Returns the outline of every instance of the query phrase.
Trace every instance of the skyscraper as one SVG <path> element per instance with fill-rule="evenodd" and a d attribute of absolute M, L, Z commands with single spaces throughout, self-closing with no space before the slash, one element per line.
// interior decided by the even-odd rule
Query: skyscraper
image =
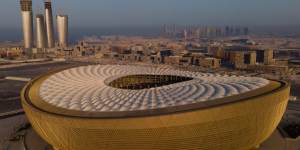
<path fill-rule="evenodd" d="M 186 29 L 184 29 L 183 32 L 183 36 L 184 40 L 187 40 L 188 38 L 188 33 Z"/>
<path fill-rule="evenodd" d="M 44 16 L 41 14 L 37 14 L 36 17 L 36 47 L 39 48 L 45 48 L 47 47 L 46 32 L 45 25 Z"/>
<path fill-rule="evenodd" d="M 32 1 L 30 0 L 21 0 L 20 2 L 21 8 L 22 22 L 23 34 L 24 44 L 24 48 L 28 49 L 33 47 L 33 27 L 32 10 Z"/>
<path fill-rule="evenodd" d="M 46 24 L 47 38 L 47 43 L 49 48 L 53 48 L 54 46 L 54 34 L 53 30 L 54 32 L 53 25 L 53 18 L 52 11 L 51 0 L 45 0 L 45 20 Z"/>
<path fill-rule="evenodd" d="M 249 28 L 247 27 L 244 28 L 244 33 L 242 34 L 247 35 L 249 34 Z"/>
<path fill-rule="evenodd" d="M 229 36 L 230 34 L 230 28 L 231 27 L 227 26 L 225 28 L 225 36 Z"/>
<path fill-rule="evenodd" d="M 58 39 L 58 45 L 61 47 L 67 47 L 68 45 L 68 16 L 66 15 L 57 15 L 57 23 Z"/>
<path fill-rule="evenodd" d="M 195 32 L 195 38 L 198 38 L 196 39 L 200 38 L 201 34 L 200 28 L 198 27 Z"/>

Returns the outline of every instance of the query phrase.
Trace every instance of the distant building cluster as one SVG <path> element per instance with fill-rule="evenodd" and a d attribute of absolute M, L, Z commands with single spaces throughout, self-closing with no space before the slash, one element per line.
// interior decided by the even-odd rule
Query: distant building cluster
<path fill-rule="evenodd" d="M 208 26 L 202 27 L 204 26 L 193 26 L 181 27 L 174 25 L 164 25 L 162 31 L 161 35 L 165 37 L 179 38 L 188 39 L 210 38 L 217 37 L 240 36 L 243 35 L 249 35 L 249 27 L 232 26 L 218 27 Z"/>
<path fill-rule="evenodd" d="M 117 61 L 136 62 L 143 62 L 153 64 L 165 64 L 181 66 L 198 66 L 207 68 L 216 69 L 221 67 L 230 68 L 241 70 L 246 70 L 258 72 L 264 72 L 280 74 L 285 74 L 289 72 L 288 61 L 277 59 L 275 59 L 274 54 L 275 53 L 273 49 L 265 49 L 258 47 L 254 41 L 243 39 L 238 40 L 236 39 L 225 42 L 205 43 L 200 44 L 196 42 L 187 43 L 183 41 L 173 41 L 169 39 L 160 38 L 156 39 L 145 39 L 137 37 L 136 38 L 122 37 L 100 37 L 102 38 L 86 39 L 81 41 L 68 52 L 71 57 L 83 57 L 95 56 L 100 59 L 109 59 Z"/>
<path fill-rule="evenodd" d="M 22 56 L 23 54 L 23 48 L 20 46 L 16 46 L 12 47 L 0 47 L 0 58 L 5 58 L 12 59 L 16 57 Z"/>
<path fill-rule="evenodd" d="M 111 38 L 106 38 L 90 40 L 83 40 L 78 43 L 69 54 L 73 57 L 80 56 L 95 56 L 99 58 L 104 58 L 119 61 L 139 62 L 143 62 L 153 64 L 166 64 L 184 66 L 201 66 L 211 68 L 220 68 L 221 60 L 216 58 L 210 57 L 206 55 L 207 49 L 204 47 L 196 47 L 200 45 L 188 45 L 192 48 L 187 48 L 184 42 L 173 42 L 167 39 L 151 39 L 127 38 L 122 38 L 114 39 L 110 37 Z M 114 43 L 110 43 L 112 39 L 113 39 Z"/>

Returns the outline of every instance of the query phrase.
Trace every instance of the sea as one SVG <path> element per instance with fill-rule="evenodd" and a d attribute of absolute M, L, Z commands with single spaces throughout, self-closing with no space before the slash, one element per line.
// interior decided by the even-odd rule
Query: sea
<path fill-rule="evenodd" d="M 112 35 L 135 36 L 139 36 L 154 37 L 159 36 L 162 30 L 162 26 L 151 26 L 143 27 L 145 26 L 135 27 L 133 26 L 129 27 L 125 27 L 119 26 L 121 27 L 70 27 L 69 32 L 69 38 L 70 42 L 75 42 L 86 36 L 107 36 Z M 278 36 L 287 37 L 295 37 L 299 38 L 300 36 L 300 25 L 296 25 L 292 26 L 255 26 L 249 27 L 250 31 L 251 34 L 258 35 Z M 22 39 L 22 29 L 20 28 L 0 28 L 0 41 L 21 41 Z"/>

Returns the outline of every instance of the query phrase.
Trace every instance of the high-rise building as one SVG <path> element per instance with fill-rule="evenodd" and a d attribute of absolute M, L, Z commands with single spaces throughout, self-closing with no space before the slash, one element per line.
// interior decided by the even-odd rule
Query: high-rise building
<path fill-rule="evenodd" d="M 195 38 L 200 38 L 201 34 L 200 28 L 197 28 L 195 32 Z"/>
<path fill-rule="evenodd" d="M 53 48 L 54 46 L 54 34 L 53 21 L 52 8 L 51 4 L 51 0 L 45 0 L 45 20 L 46 24 L 47 38 L 47 43 L 49 48 Z"/>
<path fill-rule="evenodd" d="M 36 17 L 36 47 L 39 48 L 46 48 L 47 46 L 46 32 L 45 25 L 44 16 L 41 14 L 37 14 Z"/>
<path fill-rule="evenodd" d="M 242 34 L 247 35 L 249 34 L 249 28 L 247 27 L 245 27 L 243 31 L 244 33 Z"/>
<path fill-rule="evenodd" d="M 172 36 L 176 36 L 177 30 L 177 28 L 175 24 L 173 24 L 172 29 Z"/>
<path fill-rule="evenodd" d="M 235 35 L 238 35 L 236 36 L 240 35 L 240 31 L 241 31 L 239 27 L 235 27 Z"/>
<path fill-rule="evenodd" d="M 184 30 L 183 31 L 183 36 L 184 40 L 187 40 L 188 38 L 188 33 L 186 29 Z"/>
<path fill-rule="evenodd" d="M 21 7 L 22 23 L 23 32 L 24 48 L 28 49 L 33 47 L 33 25 L 32 8 L 32 1 L 30 0 L 21 0 L 20 3 Z"/>
<path fill-rule="evenodd" d="M 233 36 L 234 34 L 234 27 L 230 27 L 229 36 Z"/>
<path fill-rule="evenodd" d="M 231 27 L 227 26 L 225 28 L 225 36 L 229 36 L 230 34 L 230 28 Z"/>
<path fill-rule="evenodd" d="M 68 16 L 66 15 L 57 15 L 57 23 L 58 39 L 58 45 L 61 47 L 67 47 L 68 45 Z"/>

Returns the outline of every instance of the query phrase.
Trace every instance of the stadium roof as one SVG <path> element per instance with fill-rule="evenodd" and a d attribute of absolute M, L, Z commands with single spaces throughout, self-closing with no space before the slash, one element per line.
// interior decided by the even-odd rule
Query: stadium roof
<path fill-rule="evenodd" d="M 188 105 L 212 101 L 232 96 L 237 96 L 255 90 L 262 88 L 268 85 L 270 81 L 262 78 L 254 77 L 232 76 L 205 73 L 182 71 L 167 68 L 163 68 L 139 66 L 115 65 L 94 65 L 92 66 L 86 66 L 68 69 L 55 73 L 49 75 L 39 82 L 37 90 L 38 95 L 43 102 L 58 108 L 83 112 L 125 112 L 145 110 L 151 110 Z M 150 80 L 153 84 L 149 82 Z"/>

